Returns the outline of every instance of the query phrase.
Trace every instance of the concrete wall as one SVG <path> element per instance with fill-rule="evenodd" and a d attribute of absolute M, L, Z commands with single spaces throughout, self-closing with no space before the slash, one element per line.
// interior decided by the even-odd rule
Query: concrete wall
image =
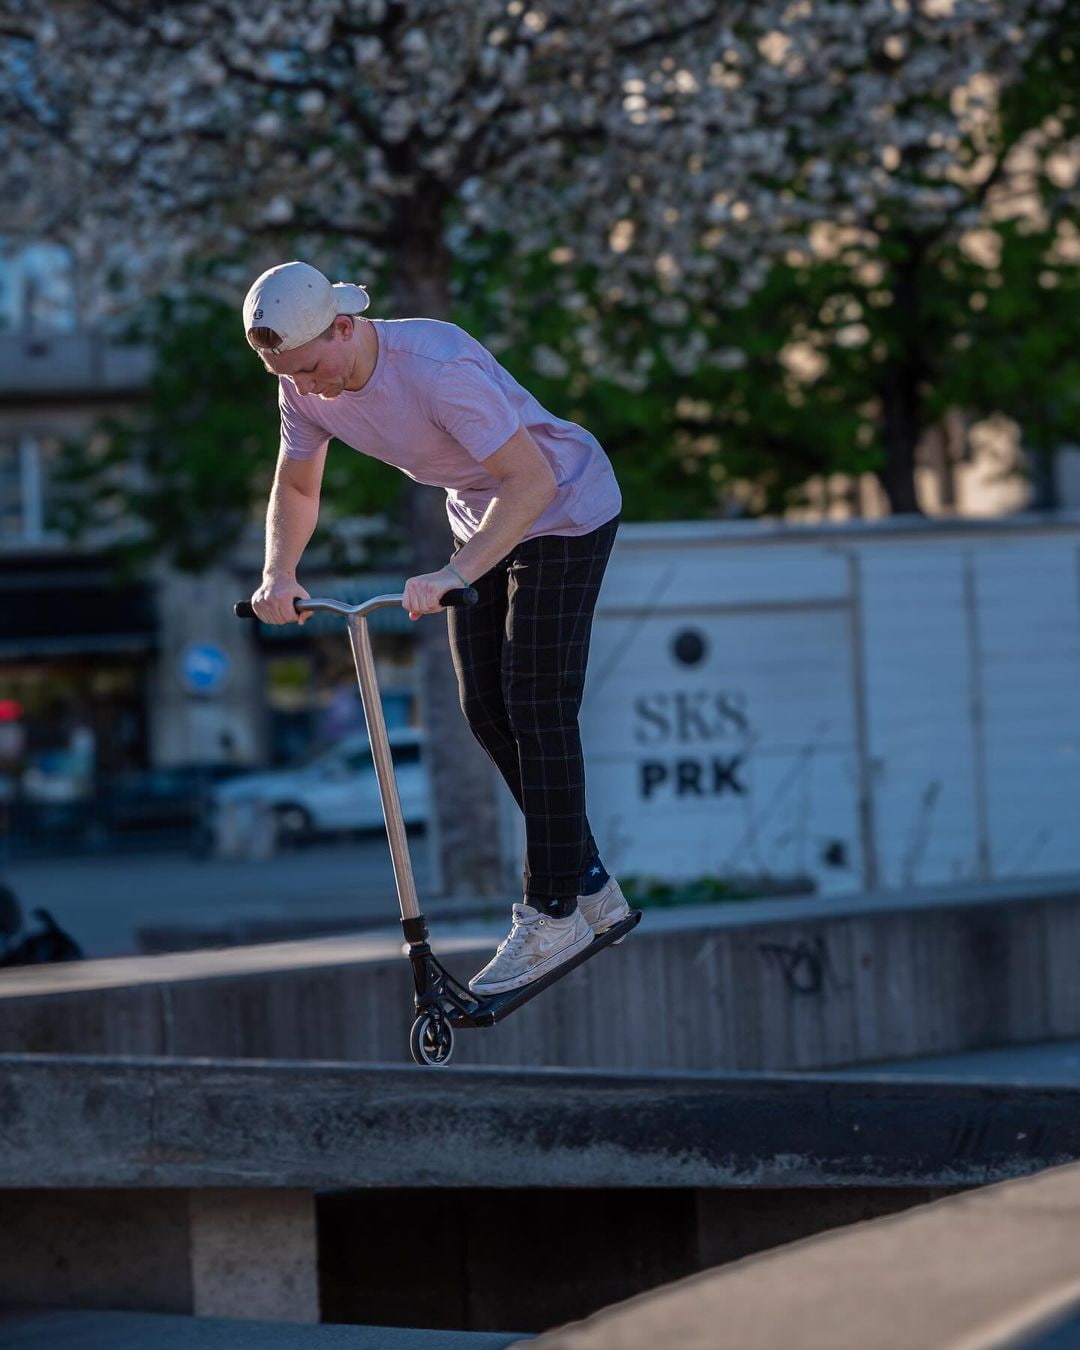
<path fill-rule="evenodd" d="M 650 910 L 630 940 L 597 956 L 496 1028 L 458 1033 L 454 1063 L 660 1069 L 799 1070 L 850 1065 L 1080 1036 L 1080 885 L 1065 881 L 920 893 L 905 900 L 878 897 L 772 901 L 689 910 Z M 390 1062 L 406 1061 L 413 995 L 410 970 L 396 937 L 357 937 L 6 972 L 0 980 L 0 1052 L 144 1054 Z M 496 930 L 487 938 L 433 938 L 451 970 L 466 976 L 490 954 Z"/>
<path fill-rule="evenodd" d="M 696 1271 L 833 1228 L 900 1211 L 954 1192 L 1080 1158 L 1080 1088 L 782 1076 L 585 1074 L 559 1070 L 455 1070 L 304 1064 L 9 1056 L 0 1058 L 0 1306 L 129 1308 L 226 1316 L 490 1329 L 539 1330 Z"/>
<path fill-rule="evenodd" d="M 824 893 L 1047 876 L 1080 869 L 1075 803 L 1080 794 L 1080 705 L 1074 695 L 1080 679 L 1080 519 L 1035 516 L 1004 521 L 892 521 L 806 528 L 760 521 L 627 524 L 620 532 L 597 608 L 582 715 L 591 825 L 609 870 L 669 879 L 755 876 L 807 883 Z"/>
<path fill-rule="evenodd" d="M 456 1329 L 539 1331 L 712 1266 L 841 1226 L 892 1214 L 955 1192 L 937 1187 L 867 1188 L 711 1191 L 690 1188 L 516 1191 L 379 1189 L 333 1193 L 110 1190 L 29 1192 L 0 1190 L 0 1315 L 5 1307 L 112 1309 L 256 1320 Z M 543 1278 L 525 1278 L 522 1269 L 542 1263 Z M 507 1239 L 510 1226 L 522 1237 Z"/>
<path fill-rule="evenodd" d="M 105 1189 L 89 1191 L 0 1191 L 0 1306 L 111 1308 L 299 1322 L 319 1321 L 315 1203 L 312 1193 L 278 1190 L 257 1192 L 164 1190 L 138 1191 Z"/>

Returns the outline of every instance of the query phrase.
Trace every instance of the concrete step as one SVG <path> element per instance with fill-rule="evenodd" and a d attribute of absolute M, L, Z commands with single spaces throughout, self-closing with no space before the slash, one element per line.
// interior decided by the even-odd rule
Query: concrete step
<path fill-rule="evenodd" d="M 0 1188 L 231 1188 L 320 1190 L 362 1186 L 509 1187 L 532 1186 L 973 1186 L 1002 1180 L 1080 1157 L 1080 1085 L 951 1082 L 933 1079 L 769 1074 L 654 1074 L 531 1069 L 420 1068 L 295 1062 L 0 1055 L 0 1110 L 6 1147 L 0 1151 Z"/>

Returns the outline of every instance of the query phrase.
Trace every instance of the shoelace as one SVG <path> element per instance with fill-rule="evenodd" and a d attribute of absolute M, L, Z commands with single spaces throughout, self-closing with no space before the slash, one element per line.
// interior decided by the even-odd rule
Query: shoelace
<path fill-rule="evenodd" d="M 516 904 L 513 907 L 513 925 L 511 931 L 498 947 L 497 954 L 505 951 L 511 955 L 516 955 L 519 949 L 530 935 L 532 927 L 543 921 L 543 915 L 537 914 L 533 917 L 524 914 L 522 907 Z"/>

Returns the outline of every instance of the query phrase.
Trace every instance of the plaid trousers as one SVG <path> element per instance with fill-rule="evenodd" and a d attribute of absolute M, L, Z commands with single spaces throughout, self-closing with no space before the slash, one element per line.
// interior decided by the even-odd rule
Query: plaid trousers
<path fill-rule="evenodd" d="M 619 522 L 618 516 L 584 536 L 543 535 L 523 542 L 473 584 L 481 597 L 475 606 L 447 609 L 451 653 L 457 674 L 461 707 L 474 735 L 501 774 L 525 816 L 525 897 L 544 900 L 571 900 L 581 892 L 583 874 L 599 857 L 586 816 L 585 774 L 578 723 L 595 605 Z"/>

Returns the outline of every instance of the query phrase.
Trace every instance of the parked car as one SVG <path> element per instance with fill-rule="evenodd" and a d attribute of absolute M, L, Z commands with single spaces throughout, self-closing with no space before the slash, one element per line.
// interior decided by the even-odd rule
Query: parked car
<path fill-rule="evenodd" d="M 210 842 L 205 823 L 209 788 L 242 770 L 230 764 L 187 764 L 98 774 L 85 795 L 69 799 L 59 790 L 33 795 L 27 789 L 25 776 L 7 802 L 0 790 L 0 808 L 5 818 L 9 844 L 20 857 L 54 853 L 59 849 L 80 851 L 125 848 L 189 847 L 198 854 L 207 851 Z"/>
<path fill-rule="evenodd" d="M 384 821 L 379 790 L 366 731 L 358 732 L 317 750 L 295 764 L 281 768 L 241 774 L 211 789 L 209 800 L 211 815 L 234 803 L 255 802 L 273 811 L 280 839 L 295 841 L 318 834 L 382 828 Z M 406 826 L 426 826 L 430 808 L 430 788 L 422 753 L 423 733 L 413 727 L 396 727 L 388 731 L 402 813 Z"/>
<path fill-rule="evenodd" d="M 97 818 L 108 832 L 189 830 L 201 826 L 209 794 L 213 788 L 243 772 L 232 765 L 183 764 L 118 774 L 102 780 L 98 791 Z"/>

